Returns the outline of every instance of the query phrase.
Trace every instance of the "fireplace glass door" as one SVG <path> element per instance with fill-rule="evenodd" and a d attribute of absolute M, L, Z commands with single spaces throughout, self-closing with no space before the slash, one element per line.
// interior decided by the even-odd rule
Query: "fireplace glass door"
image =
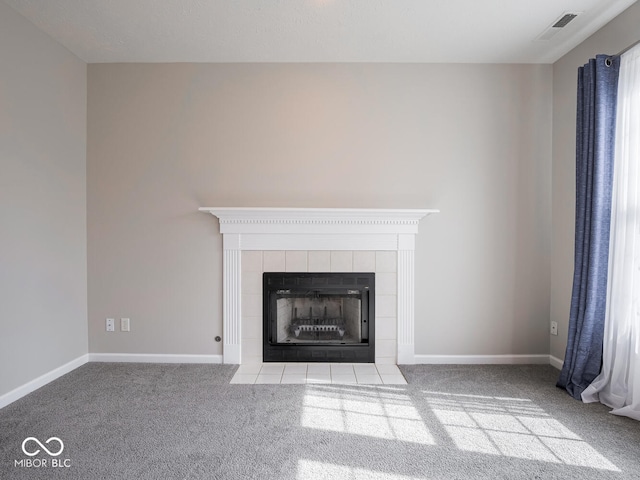
<path fill-rule="evenodd" d="M 373 361 L 373 325 L 374 273 L 264 273 L 264 361 Z"/>
<path fill-rule="evenodd" d="M 305 291 L 293 291 L 284 289 L 276 291 L 276 344 L 288 344 L 292 343 L 309 344 L 325 343 L 332 344 L 353 344 L 361 343 L 363 338 L 367 338 L 367 323 L 362 324 L 362 301 L 363 291 L 359 290 L 335 291 L 326 291 L 322 292 L 312 289 Z"/>

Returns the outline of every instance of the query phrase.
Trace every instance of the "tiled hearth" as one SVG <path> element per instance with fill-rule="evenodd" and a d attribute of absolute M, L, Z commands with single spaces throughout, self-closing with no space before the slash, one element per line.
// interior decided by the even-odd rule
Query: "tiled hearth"
<path fill-rule="evenodd" d="M 267 363 L 265 364 L 243 364 L 237 370 L 230 383 L 239 384 L 353 384 L 367 385 L 378 384 L 396 385 L 407 384 L 406 380 L 396 365 L 363 363 L 357 364 L 337 363 Z"/>
<path fill-rule="evenodd" d="M 415 239 L 420 219 L 438 210 L 414 209 L 336 209 L 300 208 L 241 208 L 223 207 L 199 209 L 218 217 L 223 238 L 223 362 L 227 364 L 239 364 L 253 370 L 265 368 L 271 370 L 270 364 L 262 367 L 262 301 L 261 282 L 262 272 L 346 272 L 359 271 L 376 273 L 376 364 L 414 364 L 414 261 Z M 356 382 L 358 378 L 356 367 L 352 367 Z M 260 370 L 249 375 L 260 376 Z M 378 372 L 381 382 L 385 378 Z M 284 366 L 281 380 L 285 378 Z M 373 364 L 366 364 L 377 369 Z"/>

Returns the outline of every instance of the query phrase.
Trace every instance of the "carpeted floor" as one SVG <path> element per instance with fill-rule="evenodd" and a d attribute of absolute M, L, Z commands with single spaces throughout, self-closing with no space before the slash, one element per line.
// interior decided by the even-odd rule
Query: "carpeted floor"
<path fill-rule="evenodd" d="M 236 367 L 216 365 L 105 364 L 92 362 L 0 410 L 0 476 L 1 480 L 25 479 L 303 479 L 640 479 L 640 423 L 612 415 L 604 405 L 579 403 L 554 386 L 559 372 L 548 366 L 402 366 L 408 385 L 229 385 Z M 27 453 L 41 452 L 29 458 L 21 448 L 26 438 L 34 437 L 53 453 L 60 451 L 54 436 L 64 443 L 64 451 L 55 457 L 48 455 L 33 439 L 24 443 Z M 27 466 L 29 459 L 33 465 L 47 461 L 47 466 Z M 53 459 L 62 467 L 51 467 Z"/>

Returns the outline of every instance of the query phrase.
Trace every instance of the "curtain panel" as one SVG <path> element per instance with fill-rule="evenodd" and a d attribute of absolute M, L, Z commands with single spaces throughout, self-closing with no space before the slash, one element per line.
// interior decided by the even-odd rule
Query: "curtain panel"
<path fill-rule="evenodd" d="M 599 401 L 613 409 L 611 413 L 640 420 L 640 45 L 621 55 L 617 115 L 615 159 L 612 202 L 608 292 L 605 323 L 602 372 L 582 394 L 583 402 Z"/>
<path fill-rule="evenodd" d="M 576 153 L 576 195 L 574 272 L 568 338 L 564 364 L 557 385 L 579 400 L 582 393 L 601 371 L 606 300 L 614 150 L 617 92 L 620 58 L 598 55 L 578 70 Z"/>

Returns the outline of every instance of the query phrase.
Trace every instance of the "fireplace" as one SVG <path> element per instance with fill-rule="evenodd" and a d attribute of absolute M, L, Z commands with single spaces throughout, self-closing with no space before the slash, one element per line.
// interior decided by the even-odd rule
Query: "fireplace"
<path fill-rule="evenodd" d="M 375 362 L 375 273 L 338 272 L 326 273 L 280 273 L 264 272 L 263 277 L 263 362 Z"/>
<path fill-rule="evenodd" d="M 414 260 L 415 240 L 420 219 L 439 210 L 415 209 L 289 208 L 202 207 L 199 211 L 208 212 L 218 218 L 222 237 L 223 262 L 222 349 L 224 364 L 261 363 L 264 357 L 262 332 L 263 294 L 260 278 L 264 272 L 336 272 L 369 271 L 377 274 L 376 304 L 377 324 L 375 342 L 375 363 L 414 364 Z M 370 334 L 369 343 L 374 343 Z"/>

